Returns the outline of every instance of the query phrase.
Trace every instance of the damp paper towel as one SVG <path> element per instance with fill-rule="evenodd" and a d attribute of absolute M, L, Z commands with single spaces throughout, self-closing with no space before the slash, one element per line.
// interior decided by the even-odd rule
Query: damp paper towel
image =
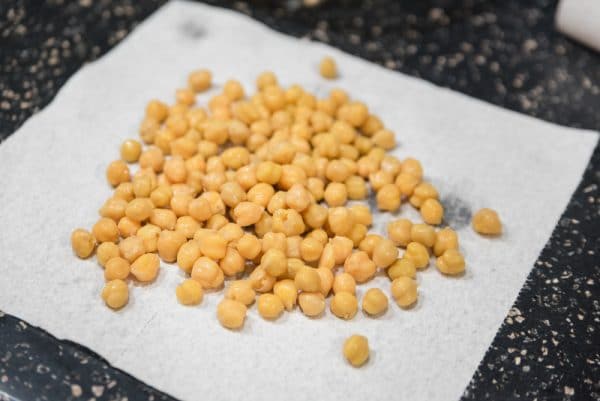
<path fill-rule="evenodd" d="M 242 15 L 198 4 L 171 2 L 138 27 L 125 41 L 99 60 L 81 69 L 66 83 L 53 102 L 0 145 L 0 218 L 4 228 L 0 233 L 0 307 L 60 337 L 88 346 L 115 366 L 176 397 L 188 400 L 304 400 L 308 399 L 389 400 L 404 394 L 415 400 L 456 400 L 462 394 L 580 179 L 598 137 L 595 133 L 560 127 L 510 112 L 351 57 L 327 46 L 281 35 Z M 367 104 L 397 135 L 399 146 L 393 153 L 399 157 L 414 156 L 422 161 L 428 179 L 438 188 L 447 207 L 448 221 L 457 227 L 468 266 L 464 278 L 443 278 L 433 265 L 418 275 L 419 299 L 417 307 L 404 312 L 392 302 L 387 313 L 377 320 L 358 313 L 353 321 L 341 321 L 330 314 L 311 320 L 296 310 L 271 323 L 261 319 L 253 307 L 241 332 L 224 330 L 216 319 L 216 307 L 223 293 L 208 293 L 200 307 L 183 307 L 176 302 L 175 287 L 184 277 L 176 266 L 164 264 L 156 282 L 149 285 L 131 285 L 131 301 L 122 311 L 111 312 L 100 299 L 104 273 L 93 259 L 82 261 L 73 256 L 69 241 L 72 228 L 93 226 L 101 203 L 111 194 L 104 175 L 107 164 L 118 156 L 118 145 L 126 138 L 135 137 L 146 102 L 151 98 L 172 99 L 175 88 L 183 86 L 188 72 L 201 66 L 213 70 L 217 90 L 228 78 L 237 77 L 251 92 L 256 75 L 267 68 L 276 72 L 283 85 L 298 83 L 323 96 L 334 86 L 342 87 Z M 469 214 L 483 206 L 497 209 L 505 224 L 505 234 L 495 240 L 474 235 L 468 224 Z M 373 351 L 369 363 L 361 369 L 351 368 L 342 358 L 343 339 L 355 332 L 368 336 Z M 327 83 L 317 74 L 318 61 L 329 54 L 339 63 L 341 78 Z M 369 287 L 381 287 L 389 294 L 389 282 L 384 275 L 358 289 L 359 298 Z M 373 231 L 383 233 L 391 214 L 377 214 Z M 404 205 L 399 215 L 419 219 L 409 205 Z"/>

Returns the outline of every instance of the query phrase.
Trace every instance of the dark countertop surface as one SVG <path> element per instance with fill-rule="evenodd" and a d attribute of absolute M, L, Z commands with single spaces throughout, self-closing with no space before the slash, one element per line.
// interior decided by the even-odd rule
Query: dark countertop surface
<path fill-rule="evenodd" d="M 600 130 L 600 56 L 553 31 L 554 0 L 475 1 L 471 0 L 396 1 L 392 0 L 330 1 L 313 8 L 303 7 L 300 0 L 281 1 L 208 1 L 249 15 L 282 32 L 324 42 L 384 66 L 460 91 L 500 106 L 563 125 Z M 465 391 L 463 400 L 587 400 L 600 399 L 600 177 L 600 150 L 597 146 L 580 184 L 486 354 Z M 80 65 L 97 58 L 123 39 L 136 25 L 165 2 L 161 0 L 82 0 L 70 2 L 66 0 L 4 0 L 0 5 L 0 140 L 12 134 L 29 116 L 45 106 Z M 168 396 L 113 367 L 95 353 L 79 345 L 59 339 L 6 313 L 0 312 L 0 400 L 171 400 Z"/>

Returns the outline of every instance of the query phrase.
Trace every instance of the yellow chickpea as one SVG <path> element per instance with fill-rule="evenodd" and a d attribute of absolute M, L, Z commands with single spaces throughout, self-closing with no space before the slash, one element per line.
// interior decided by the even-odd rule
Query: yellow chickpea
<path fill-rule="evenodd" d="M 256 293 L 252 287 L 252 283 L 248 280 L 237 280 L 230 283 L 225 294 L 225 298 L 234 300 L 242 303 L 247 306 L 251 305 L 255 301 Z"/>
<path fill-rule="evenodd" d="M 394 243 L 394 242 L 388 239 L 381 239 L 375 247 L 373 251 L 373 261 L 376 266 L 380 267 L 385 268 L 389 266 L 394 263 L 398 256 L 398 249 Z"/>
<path fill-rule="evenodd" d="M 295 210 L 291 209 L 278 209 L 273 215 L 272 230 L 277 233 L 282 233 L 288 236 L 294 236 L 302 234 L 306 228 L 301 215 Z"/>
<path fill-rule="evenodd" d="M 350 232 L 354 224 L 354 217 L 350 209 L 343 207 L 335 207 L 329 209 L 328 214 L 328 221 L 329 227 L 334 234 L 339 235 L 344 235 Z"/>
<path fill-rule="evenodd" d="M 402 258 L 403 259 L 398 259 L 389 267 L 387 271 L 388 277 L 392 280 L 402 276 L 406 277 L 415 278 L 416 276 L 416 266 L 412 259 Z"/>
<path fill-rule="evenodd" d="M 502 233 L 502 225 L 501 221 L 497 212 L 491 209 L 487 208 L 483 208 L 475 213 L 472 219 L 472 226 L 475 231 L 480 234 L 487 235 L 498 235 Z"/>
<path fill-rule="evenodd" d="M 272 248 L 266 251 L 261 259 L 261 267 L 265 269 L 268 274 L 274 277 L 278 277 L 282 275 L 287 272 L 287 262 L 286 255 L 280 250 Z"/>
<path fill-rule="evenodd" d="M 301 252 L 300 248 L 302 240 L 302 236 L 297 235 L 295 236 L 286 237 L 286 256 L 289 258 L 300 258 L 301 256 Z"/>
<path fill-rule="evenodd" d="M 348 273 L 343 272 L 335 275 L 333 282 L 333 293 L 345 292 L 355 294 L 356 290 L 356 282 L 353 276 Z"/>
<path fill-rule="evenodd" d="M 408 277 L 402 276 L 393 280 L 391 285 L 391 289 L 392 295 L 396 302 L 400 307 L 405 308 L 412 306 L 417 300 L 417 286 L 416 281 Z"/>
<path fill-rule="evenodd" d="M 388 236 L 397 246 L 406 247 L 411 240 L 411 234 L 412 222 L 407 219 L 400 219 L 388 223 L 387 228 L 387 232 Z"/>
<path fill-rule="evenodd" d="M 235 80 L 228 80 L 224 85 L 223 92 L 229 99 L 233 101 L 241 99 L 244 97 L 244 91 L 243 87 L 239 81 Z"/>
<path fill-rule="evenodd" d="M 365 181 L 362 177 L 357 175 L 353 175 L 348 178 L 345 182 L 346 190 L 348 198 L 352 200 L 361 200 L 366 198 L 368 194 L 368 189 Z"/>
<path fill-rule="evenodd" d="M 313 238 L 307 237 L 302 240 L 300 247 L 300 252 L 303 260 L 310 262 L 314 261 L 319 260 L 323 250 L 323 244 L 319 241 Z"/>
<path fill-rule="evenodd" d="M 120 256 L 120 252 L 117 244 L 110 242 L 104 242 L 99 245 L 96 250 L 96 254 L 98 262 L 101 266 L 105 267 L 107 262 L 111 259 Z"/>
<path fill-rule="evenodd" d="M 363 311 L 369 315 L 374 316 L 381 315 L 387 310 L 388 306 L 388 299 L 386 295 L 378 288 L 372 288 L 367 291 L 363 297 L 362 303 L 362 307 Z"/>
<path fill-rule="evenodd" d="M 287 240 L 285 234 L 281 233 L 267 232 L 262 239 L 262 251 L 265 252 L 270 249 L 277 249 L 285 253 L 287 252 Z"/>
<path fill-rule="evenodd" d="M 368 360 L 369 356 L 369 346 L 367 338 L 363 336 L 359 335 L 353 335 L 344 342 L 343 353 L 346 359 L 352 366 L 357 367 L 361 366 Z"/>
<path fill-rule="evenodd" d="M 274 86 L 278 85 L 278 83 L 277 78 L 274 73 L 269 71 L 265 71 L 260 74 L 257 78 L 256 83 L 257 89 L 260 91 L 270 86 Z"/>
<path fill-rule="evenodd" d="M 189 239 L 193 238 L 195 232 L 202 226 L 197 221 L 190 216 L 180 216 L 177 220 L 175 227 L 175 231 L 178 231 L 185 235 Z"/>
<path fill-rule="evenodd" d="M 262 183 L 258 183 L 249 190 L 247 194 L 247 200 L 263 207 L 267 206 L 272 196 L 274 195 L 275 191 L 270 184 Z"/>
<path fill-rule="evenodd" d="M 243 237 L 245 233 L 243 229 L 238 225 L 234 223 L 228 223 L 217 231 L 224 238 L 225 238 L 229 245 L 235 245 L 238 240 Z"/>
<path fill-rule="evenodd" d="M 311 198 L 310 194 L 306 189 L 304 185 L 300 184 L 295 184 L 287 191 L 285 201 L 288 207 L 297 211 L 300 212 L 304 211 L 311 203 Z"/>
<path fill-rule="evenodd" d="M 204 197 L 200 197 L 190 201 L 188 204 L 188 212 L 191 217 L 200 222 L 208 220 L 213 214 L 209 200 Z"/>
<path fill-rule="evenodd" d="M 150 215 L 150 222 L 154 225 L 162 229 L 167 230 L 174 230 L 177 222 L 177 217 L 173 211 L 168 209 L 153 209 Z"/>
<path fill-rule="evenodd" d="M 353 241 L 349 238 L 344 236 L 337 235 L 333 238 L 332 238 L 330 243 L 332 246 L 335 259 L 335 263 L 338 265 L 343 264 L 350 255 L 351 255 L 354 245 Z"/>
<path fill-rule="evenodd" d="M 287 208 L 286 199 L 286 192 L 282 191 L 277 191 L 271 198 L 267 206 L 267 211 L 272 214 L 277 210 Z"/>
<path fill-rule="evenodd" d="M 319 65 L 319 71 L 322 77 L 329 79 L 333 79 L 337 78 L 338 74 L 337 70 L 337 66 L 334 59 L 330 57 L 324 57 L 321 61 Z"/>
<path fill-rule="evenodd" d="M 190 306 L 200 304 L 203 298 L 203 291 L 202 287 L 200 283 L 192 279 L 186 279 L 180 284 L 176 288 L 176 295 L 178 300 L 182 305 L 186 305 Z"/>
<path fill-rule="evenodd" d="M 298 296 L 298 303 L 303 313 L 307 316 L 312 317 L 316 317 L 322 314 L 325 309 L 325 298 L 321 292 L 301 292 Z"/>
<path fill-rule="evenodd" d="M 159 257 L 153 253 L 146 253 L 137 258 L 131 265 L 131 272 L 136 278 L 138 280 L 142 282 L 149 282 L 155 280 L 158 274 L 160 265 Z"/>
<path fill-rule="evenodd" d="M 280 179 L 278 183 L 279 187 L 284 190 L 288 190 L 295 184 L 307 184 L 307 179 L 305 171 L 299 166 L 291 165 L 282 165 L 282 173 Z"/>
<path fill-rule="evenodd" d="M 307 292 L 317 292 L 321 290 L 321 281 L 320 276 L 316 269 L 306 266 L 298 271 L 295 276 L 294 279 L 295 284 L 298 289 L 299 290 Z"/>
<path fill-rule="evenodd" d="M 168 106 L 164 103 L 158 100 L 154 99 L 147 104 L 145 111 L 146 116 L 160 122 L 164 121 L 168 114 Z"/>
<path fill-rule="evenodd" d="M 129 297 L 129 293 L 127 285 L 123 280 L 116 279 L 106 283 L 102 291 L 101 296 L 104 301 L 106 305 L 113 309 L 119 309 L 126 305 L 128 301 Z"/>
<path fill-rule="evenodd" d="M 261 218 L 264 210 L 264 207 L 258 204 L 251 202 L 239 202 L 233 210 L 232 217 L 236 223 L 243 227 L 252 225 L 257 223 Z"/>
<path fill-rule="evenodd" d="M 414 190 L 420 182 L 420 179 L 410 173 L 403 172 L 397 175 L 395 180 L 395 184 L 399 189 L 402 195 L 410 197 L 413 194 Z"/>
<path fill-rule="evenodd" d="M 429 254 L 427 248 L 422 244 L 418 242 L 412 242 L 407 245 L 405 253 L 403 258 L 411 260 L 414 264 L 417 269 L 422 269 L 428 266 L 429 262 Z"/>
<path fill-rule="evenodd" d="M 180 268 L 187 273 L 191 273 L 193 265 L 197 259 L 201 257 L 202 255 L 198 241 L 194 240 L 190 240 L 181 246 L 178 251 L 177 256 L 177 263 Z"/>
<path fill-rule="evenodd" d="M 219 233 L 215 232 L 209 232 L 199 241 L 200 245 L 200 249 L 203 255 L 214 260 L 218 260 L 224 257 L 226 253 L 227 247 L 227 243 L 226 239 L 222 237 Z"/>
<path fill-rule="evenodd" d="M 328 218 L 328 209 L 325 207 L 315 203 L 312 203 L 302 214 L 304 221 L 310 228 L 319 228 L 324 225 Z"/>
<path fill-rule="evenodd" d="M 262 247 L 260 240 L 255 236 L 251 234 L 245 234 L 237 241 L 236 248 L 242 257 L 246 259 L 253 259 L 257 257 L 261 251 Z"/>
<path fill-rule="evenodd" d="M 145 249 L 142 238 L 135 236 L 131 236 L 124 239 L 118 244 L 121 256 L 130 262 L 134 261 L 145 252 Z"/>
<path fill-rule="evenodd" d="M 141 222 L 149 219 L 151 215 L 154 208 L 152 201 L 148 198 L 136 198 L 129 202 L 126 208 L 125 213 L 127 217 L 135 221 Z"/>
<path fill-rule="evenodd" d="M 157 243 L 157 248 L 158 254 L 163 261 L 170 263 L 176 261 L 179 249 L 183 244 L 187 242 L 187 238 L 179 231 L 173 231 L 165 230 L 160 233 Z"/>
<path fill-rule="evenodd" d="M 455 231 L 449 228 L 445 228 L 440 230 L 436 233 L 436 240 L 433 248 L 433 252 L 435 256 L 439 256 L 443 254 L 446 250 L 451 249 L 458 249 L 458 237 Z"/>
<path fill-rule="evenodd" d="M 238 301 L 231 299 L 223 299 L 217 307 L 217 317 L 220 323 L 226 328 L 234 330 L 239 329 L 243 326 L 247 311 L 247 307 L 242 303 Z"/>
<path fill-rule="evenodd" d="M 265 319 L 272 320 L 276 319 L 280 316 L 284 309 L 284 305 L 282 301 L 277 295 L 271 294 L 266 293 L 259 296 L 257 302 L 257 307 L 260 315 Z"/>
<path fill-rule="evenodd" d="M 131 139 L 128 139 L 121 144 L 120 150 L 121 158 L 125 161 L 129 163 L 133 163 L 138 161 L 141 153 L 141 145 L 139 141 Z"/>
<path fill-rule="evenodd" d="M 367 281 L 371 279 L 375 274 L 376 270 L 376 264 L 371 260 L 366 252 L 358 251 L 353 253 L 348 257 L 344 263 L 344 271 L 352 276 L 358 283 L 362 283 Z"/>
<path fill-rule="evenodd" d="M 390 150 L 394 148 L 396 144 L 395 134 L 391 131 L 386 129 L 382 129 L 374 133 L 372 137 L 374 144 L 386 150 Z"/>
<path fill-rule="evenodd" d="M 437 225 L 441 224 L 444 215 L 444 211 L 443 207 L 440 202 L 436 199 L 431 198 L 424 201 L 420 208 L 420 212 L 424 222 L 428 224 Z"/>
<path fill-rule="evenodd" d="M 306 184 L 307 189 L 312 195 L 315 201 L 319 201 L 323 199 L 324 195 L 324 184 L 322 180 L 318 178 L 312 177 L 311 177 L 307 179 L 307 186 Z"/>
<path fill-rule="evenodd" d="M 107 200 L 103 205 L 99 211 L 99 214 L 103 217 L 109 218 L 114 220 L 117 222 L 123 217 L 125 216 L 125 210 L 127 206 L 128 202 L 126 200 L 116 197 L 112 197 Z"/>
<path fill-rule="evenodd" d="M 249 166 L 244 166 L 237 170 L 235 178 L 238 183 L 243 189 L 247 191 L 252 187 L 257 184 L 256 171 L 256 167 L 253 165 L 247 165 Z"/>
<path fill-rule="evenodd" d="M 121 160 L 117 160 L 110 163 L 106 171 L 106 176 L 109 183 L 114 187 L 124 182 L 130 182 L 130 175 L 129 168 L 125 162 Z"/>
<path fill-rule="evenodd" d="M 96 246 L 96 240 L 93 234 L 81 228 L 77 228 L 71 235 L 71 245 L 76 255 L 82 259 L 86 259 L 93 253 Z"/>
<path fill-rule="evenodd" d="M 436 239 L 436 235 L 435 231 L 433 227 L 427 224 L 413 224 L 411 228 L 411 241 L 420 243 L 429 248 L 433 247 L 435 243 Z"/>
<path fill-rule="evenodd" d="M 135 176 L 132 183 L 134 193 L 136 198 L 146 198 L 150 197 L 153 189 L 154 181 L 152 177 L 148 175 L 142 175 L 140 176 Z M 152 172 L 153 176 L 155 174 Z"/>
<path fill-rule="evenodd" d="M 428 199 L 439 199 L 439 194 L 433 185 L 427 182 L 423 182 L 418 185 L 415 188 L 412 195 L 409 200 L 412 205 L 417 208 L 420 208 L 424 202 Z"/>
<path fill-rule="evenodd" d="M 373 190 L 377 192 L 384 186 L 388 184 L 392 184 L 394 181 L 394 177 L 391 173 L 384 170 L 380 170 L 369 174 L 369 181 Z"/>
<path fill-rule="evenodd" d="M 367 228 L 365 225 L 361 224 L 355 224 L 351 230 L 347 235 L 349 239 L 353 242 L 353 245 L 355 248 L 359 246 L 360 242 L 365 238 L 367 232 Z"/>
<path fill-rule="evenodd" d="M 212 289 L 221 287 L 224 281 L 224 273 L 216 262 L 208 257 L 204 256 L 198 258 L 194 264 L 192 269 L 191 278 L 199 282 L 203 288 Z"/>
<path fill-rule="evenodd" d="M 117 256 L 112 258 L 106 262 L 104 273 L 105 279 L 107 281 L 115 280 L 116 279 L 125 280 L 128 276 L 130 272 L 130 263 L 125 259 Z"/>
<path fill-rule="evenodd" d="M 196 92 L 202 92 L 206 90 L 211 87 L 212 74 L 209 70 L 201 69 L 203 70 L 198 70 L 191 73 L 188 77 L 188 84 L 190 88 Z"/>
<path fill-rule="evenodd" d="M 341 291 L 334 294 L 330 304 L 330 308 L 333 314 L 338 317 L 346 320 L 350 320 L 355 316 L 358 309 L 358 301 L 355 295 L 348 292 Z"/>
<path fill-rule="evenodd" d="M 383 239 L 384 238 L 377 234 L 369 234 L 365 236 L 365 237 L 360 243 L 358 248 L 362 251 L 366 252 L 369 257 L 373 257 L 373 252 L 378 243 L 383 240 Z"/>
<path fill-rule="evenodd" d="M 117 225 L 113 219 L 103 217 L 94 225 L 92 229 L 92 233 L 95 239 L 100 243 L 105 242 L 117 242 L 119 238 L 119 231 Z"/>
<path fill-rule="evenodd" d="M 324 247 L 328 242 L 328 236 L 326 232 L 324 230 L 320 229 L 315 229 L 310 232 L 310 234 L 309 232 L 305 238 L 311 238 L 315 239 L 321 243 Z"/>
<path fill-rule="evenodd" d="M 401 172 L 410 174 L 414 176 L 420 181 L 423 175 L 423 170 L 420 162 L 417 160 L 413 158 L 406 158 L 402 163 L 402 165 Z"/>
<path fill-rule="evenodd" d="M 324 246 L 323 251 L 319 260 L 318 267 L 323 268 L 333 269 L 336 265 L 336 255 L 334 246 L 330 242 Z"/>
<path fill-rule="evenodd" d="M 139 164 L 141 168 L 150 168 L 157 173 L 162 171 L 163 167 L 165 161 L 163 151 L 159 148 L 155 146 L 151 146 L 141 153 L 139 160 Z"/>
<path fill-rule="evenodd" d="M 436 260 L 436 265 L 439 271 L 447 275 L 457 275 L 462 273 L 465 269 L 465 263 L 463 255 L 456 249 L 448 249 L 440 256 Z"/>
<path fill-rule="evenodd" d="M 386 184 L 378 191 L 376 197 L 377 205 L 380 210 L 387 211 L 397 211 L 401 204 L 401 196 L 400 191 L 396 185 L 392 184 Z"/>
<path fill-rule="evenodd" d="M 296 304 L 298 295 L 298 291 L 296 286 L 293 280 L 289 279 L 285 279 L 275 283 L 273 288 L 273 292 L 282 302 L 285 309 L 289 311 L 293 309 Z"/>
<path fill-rule="evenodd" d="M 245 265 L 245 260 L 234 247 L 228 246 L 227 248 L 226 255 L 219 262 L 219 266 L 225 275 L 229 276 L 233 276 L 244 271 Z"/>
<path fill-rule="evenodd" d="M 141 227 L 140 223 L 127 217 L 124 217 L 119 220 L 118 227 L 121 237 L 125 238 L 136 234 L 136 233 Z"/>
<path fill-rule="evenodd" d="M 347 201 L 348 197 L 347 188 L 345 184 L 337 182 L 332 182 L 327 185 L 324 194 L 324 198 L 328 205 L 331 207 L 343 206 Z"/>
<path fill-rule="evenodd" d="M 265 269 L 259 266 L 253 270 L 253 272 L 249 275 L 248 279 L 252 284 L 253 288 L 258 292 L 264 293 L 272 290 L 274 285 L 276 281 L 276 278 L 268 274 Z"/>

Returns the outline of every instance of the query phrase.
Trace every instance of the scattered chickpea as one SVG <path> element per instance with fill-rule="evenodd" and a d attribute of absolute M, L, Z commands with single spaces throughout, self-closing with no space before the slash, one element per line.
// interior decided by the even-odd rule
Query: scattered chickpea
<path fill-rule="evenodd" d="M 131 272 L 136 278 L 138 280 L 142 282 L 148 282 L 153 281 L 157 276 L 159 271 L 160 263 L 159 259 L 157 255 L 153 253 L 146 253 L 137 258 L 131 265 Z"/>
<path fill-rule="evenodd" d="M 182 233 L 178 231 L 173 231 L 165 230 L 161 232 L 157 241 L 157 248 L 158 254 L 163 261 L 168 262 L 172 262 L 176 261 L 178 252 L 180 247 L 185 243 L 186 243 L 187 239 Z"/>
<path fill-rule="evenodd" d="M 502 224 L 500 220 L 499 216 L 497 212 L 491 209 L 487 208 L 483 208 L 475 213 L 472 219 L 472 226 L 475 231 L 480 234 L 489 235 L 498 235 L 502 233 Z"/>
<path fill-rule="evenodd" d="M 435 225 L 439 225 L 442 221 L 444 214 L 444 210 L 442 204 L 436 199 L 430 198 L 425 200 L 421 206 L 420 211 L 422 217 L 424 222 L 428 224 Z"/>
<path fill-rule="evenodd" d="M 406 258 L 397 259 L 388 269 L 387 273 L 390 279 L 393 280 L 397 278 L 402 276 L 412 278 L 414 279 L 416 276 L 416 267 L 414 261 L 411 259 Z"/>
<path fill-rule="evenodd" d="M 255 224 L 259 221 L 262 216 L 264 210 L 264 206 L 251 202 L 239 202 L 233 210 L 233 217 L 236 223 L 243 227 L 249 226 Z"/>
<path fill-rule="evenodd" d="M 280 316 L 284 309 L 284 305 L 281 299 L 277 296 L 273 294 L 266 293 L 259 296 L 257 302 L 257 307 L 260 315 L 265 319 L 271 320 L 276 319 Z"/>
<path fill-rule="evenodd" d="M 455 231 L 447 227 L 440 230 L 436 233 L 436 238 L 433 250 L 435 256 L 439 256 L 443 254 L 446 250 L 451 249 L 458 249 L 458 237 Z"/>
<path fill-rule="evenodd" d="M 203 296 L 203 291 L 202 287 L 200 283 L 192 279 L 187 279 L 177 286 L 176 291 L 176 295 L 179 302 L 183 305 L 196 305 L 202 302 Z"/>
<path fill-rule="evenodd" d="M 101 295 L 106 305 L 113 309 L 119 309 L 126 305 L 129 299 L 129 292 L 127 284 L 122 280 L 116 279 L 110 281 L 106 283 L 102 291 Z"/>
<path fill-rule="evenodd" d="M 289 311 L 293 309 L 296 304 L 297 299 L 298 295 L 298 291 L 293 279 L 285 279 L 279 281 L 275 284 L 273 288 L 273 292 L 281 301 L 284 305 L 285 309 Z"/>
<path fill-rule="evenodd" d="M 72 248 L 77 256 L 84 259 L 90 256 L 93 252 L 96 244 L 96 240 L 93 235 L 93 234 L 83 229 L 77 229 L 72 232 L 71 239 Z"/>
<path fill-rule="evenodd" d="M 358 301 L 354 294 L 349 292 L 341 291 L 340 292 L 336 292 L 332 299 L 330 304 L 330 308 L 333 314 L 338 317 L 347 320 L 352 319 L 355 315 L 358 309 Z"/>
<path fill-rule="evenodd" d="M 203 288 L 210 289 L 221 287 L 224 281 L 224 276 L 223 272 L 217 263 L 213 259 L 203 256 L 196 260 L 193 266 L 191 274 L 191 278 L 198 281 L 202 286 Z"/>
<path fill-rule="evenodd" d="M 397 211 L 401 204 L 401 195 L 400 191 L 396 185 L 392 184 L 386 184 L 378 191 L 376 197 L 377 205 L 380 210 L 387 211 Z"/>
<path fill-rule="evenodd" d="M 406 247 L 411 240 L 411 234 L 412 222 L 407 219 L 400 219 L 388 223 L 387 228 L 387 232 L 388 236 L 397 246 Z"/>
<path fill-rule="evenodd" d="M 385 268 L 389 266 L 394 263 L 398 256 L 398 249 L 394 243 L 394 242 L 388 239 L 383 239 L 378 242 L 373 251 L 373 261 L 376 266 L 380 267 Z"/>
<path fill-rule="evenodd" d="M 417 208 L 420 208 L 424 202 L 428 199 L 438 199 L 439 195 L 436 189 L 430 183 L 426 182 L 422 182 L 416 186 L 414 190 L 412 195 L 409 200 L 412 205 Z"/>
<path fill-rule="evenodd" d="M 386 295 L 378 288 L 372 288 L 367 291 L 363 297 L 362 302 L 362 308 L 364 312 L 370 315 L 374 316 L 379 315 L 383 313 L 387 310 L 388 306 L 388 299 Z"/>
<path fill-rule="evenodd" d="M 181 246 L 178 251 L 176 260 L 178 265 L 181 269 L 187 273 L 191 273 L 193 265 L 202 255 L 200 248 L 199 242 L 195 240 L 190 240 Z"/>
<path fill-rule="evenodd" d="M 96 255 L 98 262 L 101 266 L 105 267 L 107 262 L 112 258 L 120 256 L 120 253 L 118 245 L 112 242 L 104 242 L 99 245 L 96 250 Z"/>
<path fill-rule="evenodd" d="M 303 260 L 310 262 L 315 261 L 319 259 L 322 253 L 323 249 L 323 245 L 319 240 L 312 238 L 308 237 L 303 239 L 301 243 L 300 248 L 301 255 Z"/>
<path fill-rule="evenodd" d="M 121 256 L 130 262 L 133 262 L 139 257 L 145 253 L 145 249 L 144 244 L 142 238 L 135 236 L 131 236 L 124 239 L 118 244 Z"/>
<path fill-rule="evenodd" d="M 106 281 L 109 281 L 117 279 L 124 280 L 127 278 L 130 272 L 130 264 L 127 260 L 117 256 L 112 258 L 106 262 L 104 274 Z"/>
<path fill-rule="evenodd" d="M 202 92 L 210 88 L 212 79 L 212 75 L 210 71 L 206 70 L 198 70 L 191 73 L 188 78 L 188 86 L 196 92 Z"/>
<path fill-rule="evenodd" d="M 214 233 L 208 232 L 200 241 L 200 249 L 202 254 L 214 260 L 218 260 L 224 257 L 226 253 L 227 241 L 219 233 L 215 232 Z"/>
<path fill-rule="evenodd" d="M 226 298 L 221 301 L 217 307 L 217 317 L 220 323 L 226 328 L 235 330 L 240 328 L 243 326 L 247 311 L 247 307 L 242 303 L 238 301 L 231 299 Z"/>
<path fill-rule="evenodd" d="M 287 272 L 287 262 L 286 255 L 280 250 L 272 248 L 266 251 L 262 257 L 260 262 L 262 267 L 270 275 L 274 277 L 278 277 L 282 275 Z"/>
<path fill-rule="evenodd" d="M 129 168 L 125 162 L 121 160 L 117 160 L 110 163 L 106 171 L 106 176 L 109 183 L 114 187 L 124 182 L 130 182 L 130 175 Z"/>
<path fill-rule="evenodd" d="M 257 257 L 261 251 L 262 245 L 259 239 L 255 236 L 251 234 L 245 234 L 237 241 L 236 248 L 242 257 L 246 259 L 253 259 Z"/>
<path fill-rule="evenodd" d="M 373 252 L 378 243 L 384 239 L 379 235 L 377 234 L 367 234 L 364 239 L 360 241 L 358 248 L 362 251 L 366 252 L 369 257 L 373 257 Z"/>
<path fill-rule="evenodd" d="M 322 314 L 325 309 L 325 300 L 323 294 L 320 292 L 301 292 L 298 296 L 298 303 L 303 313 L 307 316 L 312 317 L 316 317 Z"/>
<path fill-rule="evenodd" d="M 411 227 L 411 241 L 420 243 L 429 248 L 433 247 L 435 243 L 436 239 L 436 235 L 435 231 L 433 227 L 427 224 L 413 224 Z"/>
<path fill-rule="evenodd" d="M 321 279 L 319 274 L 316 269 L 306 266 L 298 271 L 295 276 L 294 281 L 297 288 L 302 291 L 309 292 L 317 292 L 321 290 Z"/>
<path fill-rule="evenodd" d="M 436 265 L 439 271 L 445 274 L 450 275 L 457 275 L 462 273 L 465 269 L 465 263 L 463 255 L 456 249 L 447 249 L 443 254 L 436 259 Z"/>
<path fill-rule="evenodd" d="M 248 280 L 237 280 L 230 283 L 225 294 L 226 298 L 238 301 L 247 306 L 251 305 L 254 302 L 256 294 L 252 286 L 252 283 Z"/>
<path fill-rule="evenodd" d="M 376 263 L 370 259 L 367 253 L 363 251 L 358 251 L 353 253 L 348 257 L 344 263 L 344 271 L 349 274 L 359 283 L 365 282 L 373 277 L 376 271 Z"/>
<path fill-rule="evenodd" d="M 417 269 L 421 269 L 427 267 L 429 263 L 429 254 L 427 248 L 422 244 L 418 242 L 412 242 L 407 245 L 405 253 L 403 257 L 412 261 Z"/>
<path fill-rule="evenodd" d="M 334 59 L 330 57 L 324 57 L 320 63 L 319 67 L 319 71 L 322 77 L 329 79 L 336 79 L 338 74 L 337 70 L 337 66 Z"/>
<path fill-rule="evenodd" d="M 367 338 L 361 335 L 353 335 L 344 341 L 343 352 L 344 356 L 351 365 L 355 367 L 360 367 L 368 360 L 369 356 L 369 346 Z"/>
<path fill-rule="evenodd" d="M 402 276 L 393 280 L 391 285 L 391 289 L 392 295 L 396 302 L 400 307 L 405 308 L 409 307 L 415 303 L 417 299 L 417 286 L 416 281 L 408 277 Z"/>

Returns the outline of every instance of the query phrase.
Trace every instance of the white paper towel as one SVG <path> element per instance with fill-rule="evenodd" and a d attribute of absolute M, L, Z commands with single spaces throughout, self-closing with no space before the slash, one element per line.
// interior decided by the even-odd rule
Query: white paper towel
<path fill-rule="evenodd" d="M 486 350 L 581 177 L 598 136 L 594 133 L 564 128 L 510 112 L 365 62 L 323 45 L 282 36 L 240 14 L 196 4 L 175 1 L 162 8 L 108 54 L 75 74 L 46 108 L 0 145 L 0 219 L 4 227 L 0 234 L 0 308 L 45 328 L 57 336 L 84 344 L 108 359 L 112 364 L 177 397 L 190 400 L 304 400 L 308 399 L 385 400 L 404 398 L 429 401 L 458 399 Z M 393 305 L 383 317 L 371 320 L 360 313 L 349 323 L 330 316 L 312 320 L 295 311 L 274 322 L 262 321 L 253 307 L 241 332 L 232 332 L 219 327 L 214 310 L 222 294 L 207 294 L 199 307 L 180 307 L 173 292 L 183 277 L 176 266 L 164 265 L 155 284 L 133 286 L 129 306 L 116 313 L 105 307 L 99 296 L 103 283 L 103 273 L 94 260 L 81 261 L 73 256 L 68 239 L 73 227 L 90 227 L 97 218 L 97 210 L 110 192 L 103 175 L 108 162 L 116 158 L 120 142 L 135 135 L 146 102 L 151 98 L 172 99 L 174 88 L 185 84 L 186 73 L 201 66 L 213 70 L 217 85 L 235 76 L 250 90 L 257 74 L 266 68 L 275 71 L 283 84 L 299 83 L 321 94 L 338 85 L 368 104 L 398 136 L 397 157 L 414 156 L 422 160 L 428 178 L 441 190 L 452 221 L 461 220 L 460 209 L 497 208 L 507 230 L 501 238 L 488 239 L 475 235 L 467 225 L 458 230 L 468 264 L 466 276 L 456 279 L 443 277 L 432 267 L 419 275 L 420 295 L 418 307 L 405 312 Z M 355 331 L 369 336 L 373 356 L 363 369 L 353 369 L 342 360 L 341 347 L 344 339 Z M 333 55 L 338 62 L 342 78 L 325 83 L 317 73 L 318 62 L 324 55 Z M 375 285 L 390 288 L 384 276 L 359 289 L 359 295 Z M 390 216 L 383 213 L 376 218 L 376 230 L 382 230 Z M 407 205 L 401 214 L 416 217 Z"/>

